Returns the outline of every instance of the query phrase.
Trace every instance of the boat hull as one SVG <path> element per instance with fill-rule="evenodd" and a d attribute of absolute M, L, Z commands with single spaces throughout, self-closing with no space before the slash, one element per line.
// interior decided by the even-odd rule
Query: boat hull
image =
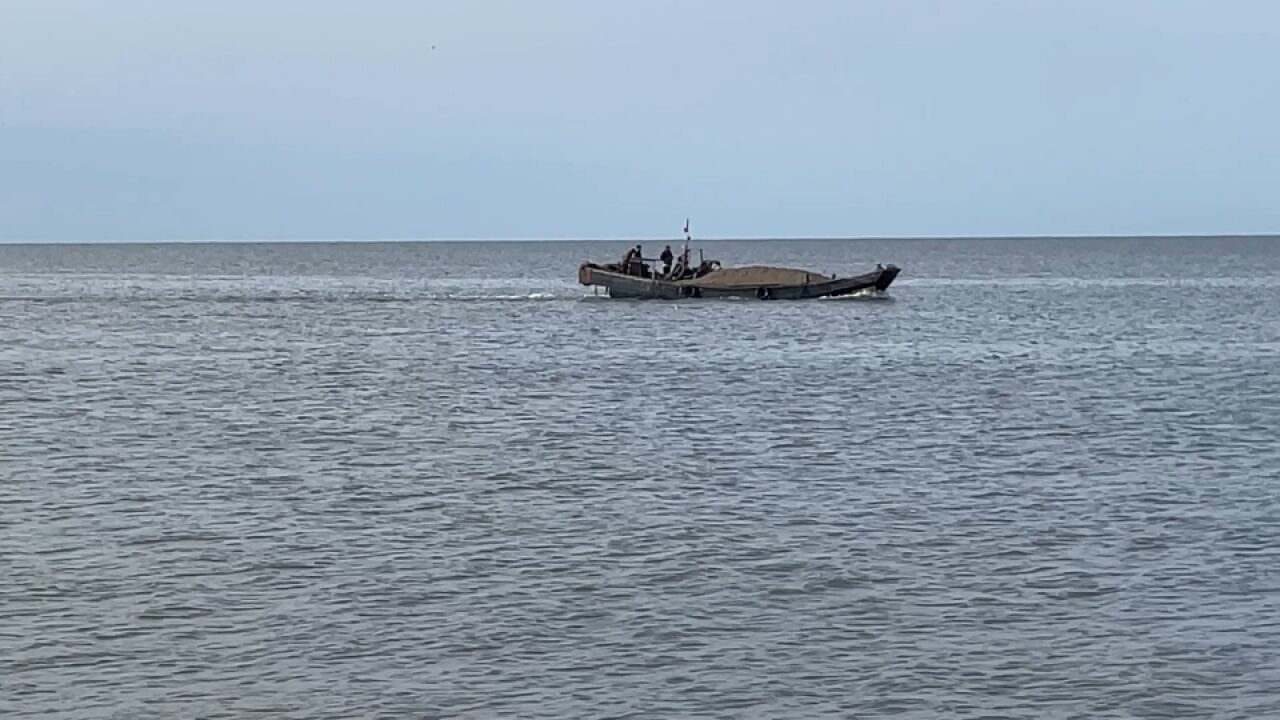
<path fill-rule="evenodd" d="M 579 281 L 582 285 L 604 287 L 612 298 L 651 299 L 725 298 L 746 298 L 768 300 L 785 300 L 808 299 L 845 295 L 867 290 L 885 291 L 899 274 L 899 268 L 889 265 L 861 275 L 844 278 L 836 278 L 815 274 L 811 276 L 813 282 L 797 284 L 771 284 L 735 286 L 720 286 L 700 285 L 697 280 L 673 281 L 622 274 L 590 263 L 584 263 L 579 270 Z"/>

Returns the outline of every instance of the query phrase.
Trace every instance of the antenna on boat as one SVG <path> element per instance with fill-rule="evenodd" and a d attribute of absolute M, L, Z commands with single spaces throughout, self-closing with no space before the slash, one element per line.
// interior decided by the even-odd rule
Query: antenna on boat
<path fill-rule="evenodd" d="M 687 270 L 689 263 L 689 247 L 691 239 L 689 224 L 689 220 L 687 217 L 684 227 L 684 232 L 686 236 L 685 245 L 683 255 L 683 265 Z"/>

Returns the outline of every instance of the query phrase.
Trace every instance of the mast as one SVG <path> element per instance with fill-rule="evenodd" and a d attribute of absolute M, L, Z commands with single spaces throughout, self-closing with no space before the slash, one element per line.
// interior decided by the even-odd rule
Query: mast
<path fill-rule="evenodd" d="M 691 239 L 689 224 L 689 219 L 687 218 L 684 227 L 684 232 L 686 236 L 683 254 L 683 266 L 688 270 L 689 264 L 690 241 Z"/>

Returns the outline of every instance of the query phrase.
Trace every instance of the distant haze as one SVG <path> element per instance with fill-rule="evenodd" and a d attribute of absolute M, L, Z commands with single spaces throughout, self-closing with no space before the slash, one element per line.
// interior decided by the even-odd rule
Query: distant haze
<path fill-rule="evenodd" d="M 330 1 L 8 0 L 0 4 L 0 240 L 591 237 L 676 236 L 687 216 L 702 236 L 827 236 L 1254 233 L 1280 231 L 1280 5 L 1262 0 L 925 1 L 585 0 Z"/>

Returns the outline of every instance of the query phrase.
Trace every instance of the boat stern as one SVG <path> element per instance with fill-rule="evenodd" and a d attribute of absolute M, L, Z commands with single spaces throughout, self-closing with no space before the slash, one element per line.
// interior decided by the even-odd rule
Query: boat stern
<path fill-rule="evenodd" d="M 591 285 L 596 284 L 593 274 L 594 268 L 593 263 L 585 262 L 580 265 L 578 273 L 578 282 L 582 285 Z"/>

